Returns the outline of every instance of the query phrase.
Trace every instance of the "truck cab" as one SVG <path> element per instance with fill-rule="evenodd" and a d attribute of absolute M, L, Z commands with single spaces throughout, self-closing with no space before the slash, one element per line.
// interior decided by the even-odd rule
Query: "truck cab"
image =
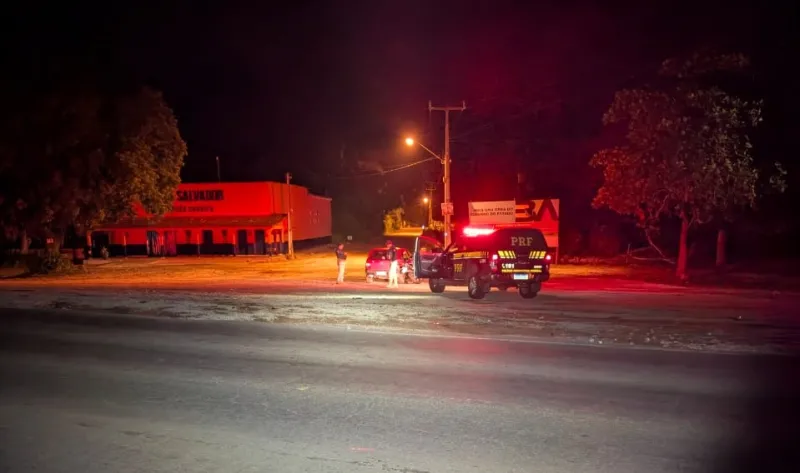
<path fill-rule="evenodd" d="M 481 299 L 494 287 L 504 290 L 510 287 L 517 287 L 521 297 L 528 299 L 536 297 L 541 289 L 541 284 L 549 279 L 552 256 L 548 251 L 547 243 L 541 231 L 531 228 L 509 227 L 465 227 L 460 235 L 446 248 L 433 238 L 426 236 L 416 237 L 414 253 L 414 271 L 417 278 L 428 279 L 430 290 L 435 293 L 442 293 L 447 286 L 466 286 L 470 298 Z"/>

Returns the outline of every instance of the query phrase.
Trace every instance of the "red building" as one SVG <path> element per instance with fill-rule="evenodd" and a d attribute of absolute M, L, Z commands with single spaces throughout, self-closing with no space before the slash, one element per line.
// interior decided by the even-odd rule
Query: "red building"
<path fill-rule="evenodd" d="M 179 185 L 172 211 L 160 218 L 154 218 L 146 214 L 141 207 L 137 208 L 135 217 L 113 224 L 103 225 L 91 232 L 93 253 L 98 253 L 103 246 L 107 247 L 112 255 L 148 255 L 152 256 L 242 254 L 262 254 L 285 253 L 287 248 L 288 227 L 287 216 L 291 204 L 295 247 L 300 247 L 329 242 L 332 234 L 331 199 L 311 194 L 305 187 L 273 182 L 251 182 L 247 183 L 186 183 Z"/>

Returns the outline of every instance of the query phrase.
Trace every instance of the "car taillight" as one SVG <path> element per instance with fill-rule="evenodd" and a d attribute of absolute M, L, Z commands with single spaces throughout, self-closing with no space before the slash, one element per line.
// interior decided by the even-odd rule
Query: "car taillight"
<path fill-rule="evenodd" d="M 494 271 L 495 270 L 496 270 L 498 266 L 497 264 L 499 259 L 499 255 L 497 254 L 492 254 L 491 258 L 490 259 L 490 269 Z"/>
<path fill-rule="evenodd" d="M 366 267 L 370 267 L 371 265 L 371 263 L 367 262 L 365 264 Z"/>

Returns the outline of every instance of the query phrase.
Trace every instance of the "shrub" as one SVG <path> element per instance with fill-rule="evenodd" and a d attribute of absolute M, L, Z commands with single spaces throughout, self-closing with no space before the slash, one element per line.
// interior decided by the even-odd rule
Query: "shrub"
<path fill-rule="evenodd" d="M 41 255 L 36 254 L 20 255 L 21 261 L 29 274 L 40 274 L 59 273 L 71 271 L 74 267 L 71 259 L 57 252 L 48 251 Z"/>

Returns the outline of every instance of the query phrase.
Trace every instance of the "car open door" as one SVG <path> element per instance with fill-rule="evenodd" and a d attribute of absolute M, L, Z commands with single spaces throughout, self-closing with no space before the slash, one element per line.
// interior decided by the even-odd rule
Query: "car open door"
<path fill-rule="evenodd" d="M 434 239 L 426 236 L 420 236 L 415 239 L 414 256 L 414 269 L 415 277 L 419 279 L 425 278 L 426 279 L 431 277 L 431 267 L 434 261 L 441 255 L 443 251 L 441 243 Z"/>

